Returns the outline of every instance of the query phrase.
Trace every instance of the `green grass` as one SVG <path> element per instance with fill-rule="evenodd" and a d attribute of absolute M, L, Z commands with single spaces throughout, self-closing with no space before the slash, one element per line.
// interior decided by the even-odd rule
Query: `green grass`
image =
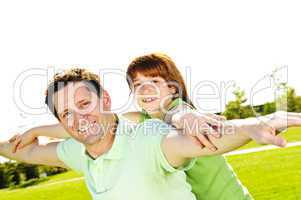
<path fill-rule="evenodd" d="M 248 154 L 231 156 L 227 157 L 227 158 L 243 183 L 249 190 L 256 200 L 296 200 L 301 199 L 301 147 L 293 147 L 289 148 L 273 150 Z M 81 175 L 71 171 L 50 177 L 48 178 L 50 179 L 36 185 L 39 187 L 31 187 L 11 190 L 9 189 L 0 190 L 0 199 L 11 200 L 72 200 L 77 199 L 86 200 L 91 199 L 83 180 L 76 180 L 71 182 L 57 183 L 55 182 L 81 177 Z M 301 141 L 301 128 L 294 128 L 285 133 L 285 138 L 290 142 Z M 242 148 L 258 147 L 259 146 L 254 143 L 250 143 Z"/>
<path fill-rule="evenodd" d="M 44 182 L 34 187 L 29 187 L 25 189 L 12 189 L 14 190 L 6 189 L 0 190 L 0 199 L 11 200 L 51 200 L 70 200 L 79 199 L 83 200 L 87 199 L 91 199 L 90 195 L 87 190 L 85 185 L 84 180 L 77 180 L 70 182 L 66 182 L 62 183 L 54 184 L 53 183 L 70 179 L 75 178 L 81 177 L 80 175 L 74 172 L 70 171 L 62 174 L 56 175 L 51 177 L 49 181 Z"/>
<path fill-rule="evenodd" d="M 242 155 L 231 156 L 227 158 L 243 183 L 249 190 L 256 200 L 258 199 L 263 200 L 296 200 L 301 199 L 301 146 L 284 149 L 279 149 L 270 151 L 266 151 Z"/>

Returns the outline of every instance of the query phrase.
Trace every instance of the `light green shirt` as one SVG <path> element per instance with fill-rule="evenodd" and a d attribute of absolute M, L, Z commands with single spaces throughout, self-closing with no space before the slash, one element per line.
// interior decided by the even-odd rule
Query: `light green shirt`
<path fill-rule="evenodd" d="M 244 187 L 240 181 L 230 165 L 227 161 L 225 157 L 221 155 L 216 155 L 212 156 L 204 156 L 197 159 L 193 167 L 185 172 L 187 176 L 187 181 L 192 187 L 192 191 L 198 200 L 252 200 L 253 198 L 249 192 L 246 187 Z M 168 110 L 172 113 L 178 112 L 182 111 L 186 109 L 190 110 L 194 108 L 181 99 L 177 97 L 171 104 Z M 148 114 L 144 111 L 141 116 L 140 122 L 142 123 L 144 121 L 151 118 Z M 168 112 L 164 119 L 165 123 L 171 123 L 171 115 Z"/>
<path fill-rule="evenodd" d="M 191 187 L 186 181 L 186 176 L 183 170 L 188 169 L 192 166 L 192 162 L 184 169 L 176 169 L 171 166 L 165 158 L 161 148 L 161 143 L 164 136 L 170 131 L 171 127 L 159 120 L 148 120 L 138 125 L 134 131 L 133 128 L 125 127 L 129 124 L 125 120 L 120 119 L 114 142 L 110 151 L 94 160 L 89 157 L 85 152 L 85 147 L 80 143 L 73 139 L 69 139 L 60 143 L 57 148 L 57 152 L 59 159 L 72 169 L 83 172 L 87 186 L 90 192 L 95 200 L 185 200 L 195 200 L 195 197 L 191 191 Z"/>

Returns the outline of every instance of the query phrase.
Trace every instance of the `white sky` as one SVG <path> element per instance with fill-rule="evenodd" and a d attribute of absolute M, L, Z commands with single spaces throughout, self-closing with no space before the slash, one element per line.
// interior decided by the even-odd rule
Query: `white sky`
<path fill-rule="evenodd" d="M 47 115 L 29 115 L 18 109 L 14 102 L 13 96 L 14 90 L 14 82 L 24 70 L 53 66 L 57 69 L 77 65 L 90 68 L 94 70 L 111 68 L 124 70 L 132 58 L 149 52 L 160 51 L 169 54 L 176 62 L 178 66 L 185 75 L 185 67 L 190 67 L 192 88 L 200 81 L 212 81 L 217 84 L 233 80 L 248 93 L 255 83 L 279 66 L 288 65 L 288 83 L 296 88 L 301 95 L 301 87 L 299 76 L 301 61 L 301 37 L 300 22 L 301 18 L 300 5 L 298 1 L 264 1 L 260 0 L 246 1 L 239 0 L 217 1 L 165 1 L 153 0 L 148 2 L 140 0 L 134 1 L 51 1 L 12 1 L 0 1 L 0 65 L 2 70 L 0 107 L 2 112 L 0 127 L 0 139 L 5 139 L 13 132 L 22 130 L 31 126 L 43 123 L 49 123 L 52 118 Z M 44 91 L 48 80 L 42 76 L 33 76 L 25 81 L 21 89 L 23 98 L 27 105 L 34 107 L 43 106 Z M 115 109 L 126 102 L 129 93 L 125 80 L 117 75 L 112 75 L 104 80 L 105 87 L 110 91 Z M 267 91 L 254 99 L 254 103 L 263 103 L 273 98 L 271 91 Z M 221 110 L 220 100 L 204 102 L 203 106 Z M 231 95 L 227 95 L 226 101 L 231 99 Z M 281 71 L 281 76 L 287 77 L 285 73 Z"/>

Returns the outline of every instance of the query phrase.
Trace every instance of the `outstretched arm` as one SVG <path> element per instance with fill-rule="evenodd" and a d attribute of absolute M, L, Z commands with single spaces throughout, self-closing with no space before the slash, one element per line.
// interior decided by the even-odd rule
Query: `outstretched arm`
<path fill-rule="evenodd" d="M 301 114 L 295 113 L 278 112 L 264 117 L 235 120 L 230 120 L 225 122 L 224 129 L 225 131 L 223 137 L 219 139 L 213 137 L 209 135 L 209 138 L 217 148 L 217 151 L 212 151 L 207 148 L 203 148 L 198 144 L 198 140 L 194 137 L 187 135 L 180 134 L 176 131 L 171 131 L 164 139 L 162 143 L 162 148 L 165 155 L 170 164 L 176 167 L 183 165 L 188 160 L 195 157 L 220 154 L 228 152 L 238 148 L 249 142 L 252 138 L 253 139 L 260 143 L 267 144 L 273 144 L 279 146 L 285 146 L 285 140 L 280 137 L 275 135 L 277 130 L 280 130 L 288 127 L 297 126 L 301 126 Z"/>
<path fill-rule="evenodd" d="M 64 139 L 69 138 L 70 136 L 60 124 L 55 124 L 51 125 L 46 125 L 32 128 L 21 135 L 16 135 L 9 140 L 13 145 L 12 151 L 15 152 L 21 149 L 35 141 L 39 136 L 44 136 L 53 138 Z"/>
<path fill-rule="evenodd" d="M 59 142 L 48 143 L 50 144 L 44 145 L 39 145 L 36 140 L 35 142 L 30 145 L 27 146 L 15 153 L 12 152 L 13 144 L 12 144 L 8 142 L 0 142 L 0 156 L 3 156 L 9 159 L 15 160 L 27 163 L 34 164 L 40 164 L 45 165 L 62 167 L 67 168 L 65 164 L 59 160 L 56 150 L 58 143 Z"/>

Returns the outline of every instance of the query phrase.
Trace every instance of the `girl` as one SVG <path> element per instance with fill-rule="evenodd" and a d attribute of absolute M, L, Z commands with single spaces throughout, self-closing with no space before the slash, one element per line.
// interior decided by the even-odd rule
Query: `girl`
<path fill-rule="evenodd" d="M 193 127 L 194 120 L 197 119 L 193 113 L 194 107 L 188 96 L 184 81 L 180 73 L 172 59 L 166 55 L 158 53 L 138 57 L 131 62 L 127 71 L 127 81 L 142 112 L 132 112 L 124 114 L 125 117 L 134 122 L 139 123 L 151 118 L 157 118 L 163 120 L 167 123 L 171 124 L 177 128 L 184 128 L 183 131 L 190 132 L 204 133 L 195 135 L 198 142 L 214 151 L 215 147 L 210 142 L 205 135 L 211 133 L 216 136 L 218 135 L 215 127 L 201 122 L 202 129 L 194 129 L 187 131 L 186 124 L 189 128 Z M 229 199 L 233 200 L 244 199 L 252 199 L 247 190 L 243 187 L 232 169 L 223 156 L 206 156 L 198 159 L 193 167 L 186 172 L 187 176 L 187 181 L 192 185 L 192 191 L 199 200 L 204 199 Z M 51 125 L 34 128 L 28 131 L 24 134 L 13 139 L 15 146 L 15 150 L 20 149 L 29 144 L 40 135 L 57 138 L 68 138 L 69 136 L 60 125 Z M 213 114 L 209 116 L 216 118 Z"/>

